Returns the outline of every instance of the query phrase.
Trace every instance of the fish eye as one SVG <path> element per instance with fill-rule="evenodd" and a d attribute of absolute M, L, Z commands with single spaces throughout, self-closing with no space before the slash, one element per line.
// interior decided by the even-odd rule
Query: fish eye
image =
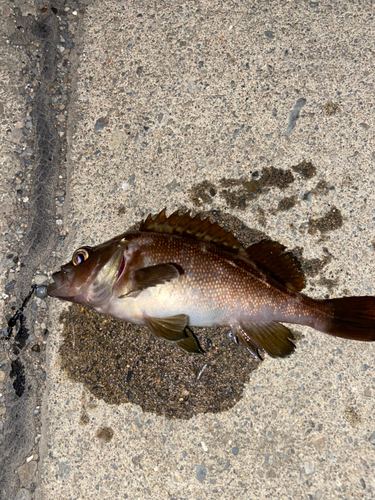
<path fill-rule="evenodd" d="M 80 248 L 74 252 L 72 259 L 72 262 L 74 266 L 77 266 L 87 260 L 89 256 L 89 252 L 84 248 Z"/>

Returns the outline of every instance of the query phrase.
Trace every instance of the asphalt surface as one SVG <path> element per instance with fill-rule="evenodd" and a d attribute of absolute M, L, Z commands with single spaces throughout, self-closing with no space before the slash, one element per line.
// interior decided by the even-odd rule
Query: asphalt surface
<path fill-rule="evenodd" d="M 201 332 L 202 338 L 212 343 L 217 361 L 213 373 L 203 367 L 211 362 L 206 351 L 200 365 L 161 347 L 143 331 L 135 332 L 124 325 L 122 342 L 133 338 L 134 352 L 127 343 L 127 365 L 119 365 L 117 377 L 128 389 L 113 376 L 111 350 L 102 348 L 110 332 L 103 317 L 100 334 L 90 327 L 76 330 L 59 319 L 69 305 L 34 296 L 25 308 L 25 325 L 17 325 L 9 339 L 5 327 L 34 283 L 44 284 L 80 245 L 100 243 L 140 222 L 149 213 L 182 208 L 211 214 L 246 242 L 248 238 L 264 234 L 293 250 L 301 258 L 307 277 L 306 294 L 319 298 L 375 294 L 373 275 L 375 243 L 374 48 L 374 8 L 372 2 L 216 2 L 65 2 L 52 0 L 50 4 L 0 0 L 0 98 L 1 300 L 3 324 L 0 357 L 0 498 L 8 500 L 92 499 L 202 499 L 267 498 L 342 499 L 375 497 L 374 345 L 332 338 L 307 328 L 297 327 L 297 351 L 287 360 L 266 359 L 258 365 L 239 363 L 236 397 L 224 364 L 234 357 L 224 332 Z M 155 369 L 155 386 L 166 373 L 163 389 L 154 391 L 152 403 L 142 403 L 143 381 L 130 364 L 136 353 L 146 360 L 144 371 L 149 382 Z M 87 335 L 97 363 L 95 384 L 84 375 L 88 354 L 77 353 L 81 335 Z M 204 402 L 220 398 L 214 372 L 233 400 L 215 408 Z M 111 381 L 121 389 L 123 396 L 110 399 Z M 177 382 L 171 379 L 172 365 L 181 367 Z M 84 323 L 84 313 L 78 310 L 77 325 Z M 200 404 L 189 403 L 201 393 Z"/>

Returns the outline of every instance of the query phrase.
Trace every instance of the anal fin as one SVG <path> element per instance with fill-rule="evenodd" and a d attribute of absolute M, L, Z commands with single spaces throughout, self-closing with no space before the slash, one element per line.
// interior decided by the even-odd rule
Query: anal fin
<path fill-rule="evenodd" d="M 231 326 L 234 333 L 238 338 L 239 342 L 241 342 L 256 359 L 261 360 L 260 352 L 263 351 L 275 358 L 281 358 L 289 356 L 294 350 L 295 346 L 292 341 L 294 338 L 293 334 L 288 328 L 281 324 L 276 322 L 271 322 L 267 323 L 242 323 Z"/>

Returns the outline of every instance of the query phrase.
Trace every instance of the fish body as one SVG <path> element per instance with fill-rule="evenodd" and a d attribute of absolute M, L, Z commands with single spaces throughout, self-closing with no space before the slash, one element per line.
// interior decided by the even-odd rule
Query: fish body
<path fill-rule="evenodd" d="M 158 336 L 172 342 L 188 352 L 202 352 L 190 327 L 229 326 L 235 337 L 258 359 L 263 351 L 274 357 L 285 357 L 294 350 L 293 333 L 279 322 L 307 325 L 330 334 L 358 340 L 375 340 L 375 297 L 355 297 L 327 300 L 314 300 L 300 293 L 305 284 L 303 274 L 297 259 L 280 244 L 265 240 L 245 249 L 232 234 L 207 219 L 174 213 L 168 218 L 163 210 L 154 220 L 150 215 L 137 231 L 128 232 L 96 247 L 82 247 L 74 253 L 72 261 L 52 276 L 56 282 L 48 287 L 48 295 L 90 306 L 100 312 L 132 323 L 146 325 Z"/>

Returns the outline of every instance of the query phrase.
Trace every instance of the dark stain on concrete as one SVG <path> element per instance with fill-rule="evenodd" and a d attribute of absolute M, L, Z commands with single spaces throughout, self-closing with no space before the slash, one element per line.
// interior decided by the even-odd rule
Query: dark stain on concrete
<path fill-rule="evenodd" d="M 340 109 L 339 105 L 336 103 L 332 101 L 325 102 L 322 106 L 323 113 L 327 115 L 328 116 L 332 116 L 336 114 L 337 114 Z"/>
<path fill-rule="evenodd" d="M 362 419 L 357 407 L 347 405 L 345 409 L 345 417 L 352 427 L 356 427 L 357 426 L 361 423 Z"/>
<path fill-rule="evenodd" d="M 309 234 L 316 234 L 317 231 L 324 233 L 339 229 L 343 224 L 343 218 L 341 214 L 340 210 L 333 206 L 327 213 L 327 214 L 319 218 L 315 219 L 309 219 L 309 228 L 308 230 Z"/>
<path fill-rule="evenodd" d="M 306 275 L 310 277 L 314 277 L 318 275 L 327 264 L 331 261 L 331 257 L 327 255 L 322 258 L 304 259 L 303 258 L 301 262 L 303 270 Z"/>
<path fill-rule="evenodd" d="M 316 167 L 310 162 L 302 162 L 295 166 L 292 166 L 292 170 L 300 174 L 303 178 L 308 179 L 313 178 L 316 174 Z"/>
<path fill-rule="evenodd" d="M 213 197 L 217 194 L 217 189 L 213 183 L 209 181 L 205 180 L 195 186 L 191 193 L 191 198 L 195 206 L 201 206 L 202 204 L 206 204 L 211 202 Z"/>
<path fill-rule="evenodd" d="M 205 204 L 210 204 L 218 193 L 226 202 L 229 208 L 236 209 L 245 210 L 249 203 L 259 197 L 260 195 L 268 192 L 269 188 L 274 187 L 282 190 L 288 187 L 294 180 L 294 176 L 290 170 L 279 169 L 274 167 L 266 167 L 262 169 L 262 173 L 260 178 L 256 172 L 251 179 L 245 178 L 240 179 L 224 178 L 220 181 L 219 187 L 215 186 L 212 182 L 206 180 L 193 187 L 190 192 L 191 199 L 196 207 L 201 207 Z"/>
<path fill-rule="evenodd" d="M 279 203 L 278 206 L 278 211 L 287 211 L 294 207 L 297 203 L 298 199 L 296 195 L 294 195 L 292 196 L 283 198 Z"/>
<path fill-rule="evenodd" d="M 80 417 L 80 421 L 79 419 L 80 424 L 85 425 L 87 425 L 90 421 L 89 415 L 84 411 L 83 411 Z"/>
<path fill-rule="evenodd" d="M 325 277 L 321 277 L 318 282 L 318 285 L 325 287 L 331 293 L 333 292 L 338 283 L 338 278 L 334 279 L 327 278 Z M 324 298 L 329 298 L 327 297 L 326 297 Z"/>
<path fill-rule="evenodd" d="M 126 209 L 124 205 L 122 204 L 120 204 L 117 211 L 118 215 L 124 215 L 126 213 Z"/>
<path fill-rule="evenodd" d="M 114 435 L 114 431 L 109 427 L 105 427 L 97 430 L 96 435 L 98 438 L 106 442 L 108 442 L 112 439 Z"/>
<path fill-rule="evenodd" d="M 334 191 L 335 189 L 335 187 L 333 186 L 329 186 L 327 182 L 324 180 L 320 180 L 312 190 L 311 192 L 316 195 L 325 195 L 329 194 L 330 191 Z"/>
<path fill-rule="evenodd" d="M 247 352 L 226 337 L 227 328 L 215 329 L 193 329 L 205 351 L 205 355 L 188 355 L 182 351 L 178 347 L 156 338 L 145 328 L 101 315 L 90 309 L 77 305 L 72 305 L 61 317 L 64 326 L 63 333 L 64 341 L 60 349 L 62 367 L 74 381 L 82 383 L 98 398 L 110 404 L 134 403 L 140 405 L 145 412 L 150 412 L 170 418 L 188 419 L 198 413 L 217 412 L 224 411 L 234 406 L 242 396 L 244 386 L 257 364 Z"/>
<path fill-rule="evenodd" d="M 262 188 L 267 187 L 276 187 L 280 189 L 284 189 L 288 187 L 294 180 L 294 176 L 290 170 L 279 169 L 274 167 L 267 167 L 262 169 L 262 175 L 259 180 Z"/>
<path fill-rule="evenodd" d="M 328 263 L 332 260 L 333 256 L 326 247 L 323 247 L 323 256 L 320 258 L 307 259 L 303 257 L 303 247 L 294 247 L 291 251 L 297 258 L 301 264 L 302 269 L 305 276 L 310 277 L 314 277 L 318 275 Z"/>

